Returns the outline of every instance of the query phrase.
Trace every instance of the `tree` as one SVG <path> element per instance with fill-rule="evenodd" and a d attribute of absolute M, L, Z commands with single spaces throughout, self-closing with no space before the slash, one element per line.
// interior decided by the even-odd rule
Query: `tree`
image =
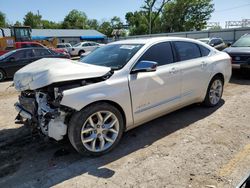
<path fill-rule="evenodd" d="M 87 26 L 87 17 L 85 13 L 77 10 L 75 9 L 71 11 L 70 11 L 68 15 L 66 15 L 62 24 L 62 28 L 67 29 L 83 29 L 87 28 L 88 24 Z"/>
<path fill-rule="evenodd" d="M 87 19 L 87 23 L 88 29 L 93 29 L 97 30 L 99 26 L 98 21 L 95 19 L 89 19 L 88 21 Z"/>
<path fill-rule="evenodd" d="M 110 21 L 111 25 L 113 29 L 121 29 L 123 26 L 123 24 L 120 18 L 116 16 L 114 16 Z"/>
<path fill-rule="evenodd" d="M 148 30 L 150 35 L 151 34 L 156 21 L 159 17 L 159 16 L 162 11 L 162 10 L 166 3 L 170 1 L 171 0 L 161 0 L 159 5 L 157 0 L 144 0 L 145 5 L 141 7 L 146 12 L 146 16 L 148 23 L 149 30 Z"/>
<path fill-rule="evenodd" d="M 128 12 L 125 17 L 127 22 L 129 26 L 129 34 L 132 35 L 140 35 L 147 34 L 148 32 L 148 22 L 144 11 L 137 11 L 133 13 L 132 12 Z"/>
<path fill-rule="evenodd" d="M 22 23 L 18 21 L 16 21 L 14 25 L 15 26 L 22 26 Z"/>
<path fill-rule="evenodd" d="M 213 31 L 217 31 L 222 29 L 223 28 L 219 25 L 215 25 L 217 26 L 213 26 L 208 29 L 208 30 Z"/>
<path fill-rule="evenodd" d="M 41 24 L 42 20 L 41 21 L 42 17 L 42 16 L 38 14 L 34 14 L 31 12 L 29 12 L 25 15 L 24 20 L 24 25 L 26 26 L 30 26 L 32 28 L 42 28 L 42 22 Z"/>
<path fill-rule="evenodd" d="M 103 21 L 100 25 L 98 29 L 99 31 L 109 37 L 112 37 L 112 33 L 113 29 L 111 23 L 108 21 Z"/>
<path fill-rule="evenodd" d="M 123 27 L 123 23 L 119 17 L 115 16 L 108 21 L 103 21 L 98 28 L 99 31 L 109 37 L 110 37 L 114 36 L 112 34 L 114 30 L 119 30 L 119 31 L 121 35 L 122 36 L 126 35 L 125 34 L 122 29 Z"/>
<path fill-rule="evenodd" d="M 178 32 L 183 31 L 200 30 L 205 28 L 207 21 L 211 18 L 211 14 L 214 10 L 214 5 L 212 4 L 212 0 L 175 0 L 168 3 L 164 6 L 162 15 L 163 31 L 166 32 Z"/>
<path fill-rule="evenodd" d="M 6 25 L 6 17 L 4 13 L 0 12 L 0 27 L 5 27 Z"/>
<path fill-rule="evenodd" d="M 43 29 L 60 29 L 62 27 L 60 23 L 53 22 L 53 21 L 46 20 L 42 20 L 41 23 Z"/>

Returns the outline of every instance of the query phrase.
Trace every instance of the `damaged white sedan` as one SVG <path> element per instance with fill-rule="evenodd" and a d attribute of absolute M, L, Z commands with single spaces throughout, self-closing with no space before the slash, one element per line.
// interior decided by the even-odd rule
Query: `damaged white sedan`
<path fill-rule="evenodd" d="M 74 148 L 81 154 L 94 155 L 101 155 L 113 149 L 121 139 L 123 132 L 177 109 L 195 103 L 203 102 L 207 106 L 215 106 L 220 102 L 224 84 L 229 81 L 231 74 L 231 61 L 228 55 L 196 40 L 180 38 L 161 37 L 157 38 L 128 40 L 112 43 L 96 50 L 78 62 L 62 59 L 41 59 L 19 70 L 14 77 L 15 88 L 20 91 L 19 102 L 14 105 L 18 112 L 17 121 L 26 123 L 37 129 L 45 135 L 59 141 L 67 135 Z"/>

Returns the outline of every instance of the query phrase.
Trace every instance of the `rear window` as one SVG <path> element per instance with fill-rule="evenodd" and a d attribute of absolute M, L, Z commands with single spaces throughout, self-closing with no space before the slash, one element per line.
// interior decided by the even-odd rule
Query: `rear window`
<path fill-rule="evenodd" d="M 183 61 L 197 58 L 201 57 L 201 53 L 199 48 L 197 44 L 190 42 L 177 41 L 175 42 L 174 42 L 176 50 L 178 55 L 178 59 L 179 61 Z"/>
<path fill-rule="evenodd" d="M 199 45 L 202 57 L 207 56 L 210 54 L 210 50 L 207 48 L 201 45 Z"/>

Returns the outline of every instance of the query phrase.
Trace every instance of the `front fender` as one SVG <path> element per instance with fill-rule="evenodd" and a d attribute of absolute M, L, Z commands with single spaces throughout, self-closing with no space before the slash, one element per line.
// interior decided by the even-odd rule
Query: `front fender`
<path fill-rule="evenodd" d="M 66 90 L 63 93 L 63 97 L 61 103 L 61 105 L 67 106 L 78 111 L 79 111 L 88 105 L 92 103 L 105 100 L 110 101 L 111 101 L 118 104 L 123 110 L 126 118 L 127 126 L 129 126 L 133 124 L 133 119 L 131 106 L 130 92 L 128 86 L 128 80 L 126 79 L 127 80 L 111 81 L 105 81 L 88 85 L 72 89 Z"/>

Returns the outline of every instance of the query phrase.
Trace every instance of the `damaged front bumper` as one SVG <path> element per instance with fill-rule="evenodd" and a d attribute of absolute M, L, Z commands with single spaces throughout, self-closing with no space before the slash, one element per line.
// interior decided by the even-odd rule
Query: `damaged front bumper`
<path fill-rule="evenodd" d="M 67 133 L 67 126 L 65 123 L 65 118 L 67 114 L 63 111 L 61 111 L 59 107 L 55 108 L 52 108 L 48 103 L 47 98 L 47 94 L 39 92 L 37 92 L 31 96 L 26 97 L 23 93 L 19 97 L 19 102 L 18 102 L 14 104 L 15 108 L 18 113 L 17 117 L 16 118 L 16 123 L 20 123 L 24 124 L 26 121 L 29 124 L 34 125 L 31 127 L 35 127 L 38 130 L 43 133 L 43 135 L 50 137 L 58 141 L 63 139 L 64 135 L 68 134 Z"/>

